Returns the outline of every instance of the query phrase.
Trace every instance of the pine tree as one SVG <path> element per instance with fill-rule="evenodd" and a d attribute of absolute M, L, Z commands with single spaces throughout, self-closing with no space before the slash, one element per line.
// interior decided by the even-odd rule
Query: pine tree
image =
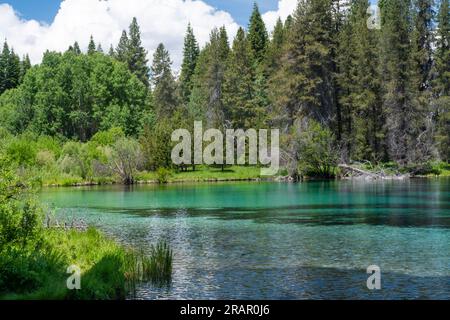
<path fill-rule="evenodd" d="M 27 72 L 31 67 L 31 64 L 30 59 L 28 54 L 24 56 L 20 64 L 20 78 L 19 83 L 22 83 L 25 76 Z"/>
<path fill-rule="evenodd" d="M 409 8 L 410 4 L 409 0 L 385 0 L 381 5 L 382 20 L 381 33 L 380 53 L 381 61 L 380 65 L 382 69 L 381 73 L 383 76 L 382 86 L 383 94 L 383 106 L 386 117 L 387 145 L 390 158 L 396 161 L 401 165 L 406 165 L 410 162 L 411 154 L 415 148 L 415 136 L 417 113 L 417 107 L 414 102 L 414 96 L 416 88 L 411 84 L 411 55 L 410 26 L 411 17 Z"/>
<path fill-rule="evenodd" d="M 151 69 L 151 82 L 153 89 L 153 101 L 155 106 L 157 118 L 159 119 L 172 116 L 175 111 L 177 106 L 176 91 L 176 85 L 171 68 L 172 63 L 169 54 L 162 43 L 158 45 L 153 57 L 153 63 Z"/>
<path fill-rule="evenodd" d="M 410 8 L 412 21 L 410 40 L 411 44 L 409 62 L 409 81 L 411 106 L 414 112 L 410 125 L 410 132 L 412 136 L 407 156 L 410 163 L 418 164 L 423 163 L 435 156 L 436 151 L 433 145 L 434 126 L 432 122 L 432 114 L 430 106 L 432 92 L 431 91 L 432 45 L 433 19 L 434 13 L 432 0 L 415 0 Z"/>
<path fill-rule="evenodd" d="M 441 0 L 437 20 L 436 48 L 434 58 L 434 68 L 433 91 L 435 110 L 435 114 L 437 125 L 436 140 L 439 153 L 442 160 L 450 162 L 450 62 L 450 11 L 449 0 Z"/>
<path fill-rule="evenodd" d="M 414 8 L 415 10 L 414 14 L 412 42 L 413 58 L 417 66 L 419 73 L 419 91 L 425 91 L 430 87 L 432 60 L 432 33 L 434 12 L 433 11 L 433 0 L 416 0 Z"/>
<path fill-rule="evenodd" d="M 194 74 L 192 78 L 192 88 L 190 97 L 189 102 L 187 108 L 188 113 L 187 118 L 193 121 L 201 121 L 205 120 L 205 115 L 206 107 L 209 95 L 209 87 L 207 82 L 207 78 L 209 66 L 210 54 L 210 43 L 206 43 L 205 47 L 200 51 L 195 70 Z"/>
<path fill-rule="evenodd" d="M 209 41 L 201 52 L 198 60 L 193 81 L 193 88 L 189 105 L 188 107 L 191 118 L 198 120 L 204 120 L 207 127 L 218 128 L 225 128 L 225 117 L 223 101 L 223 94 L 224 74 L 229 51 L 228 39 L 226 31 L 224 27 L 219 29 L 215 28 L 211 32 Z"/>
<path fill-rule="evenodd" d="M 14 49 L 10 49 L 6 41 L 5 41 L 2 52 L 0 56 L 0 94 L 7 90 L 14 88 L 18 86 L 20 81 L 20 60 L 19 56 L 15 54 Z"/>
<path fill-rule="evenodd" d="M 289 15 L 286 19 L 284 24 L 285 28 L 285 33 L 287 34 L 291 28 L 293 24 L 293 19 L 292 15 Z"/>
<path fill-rule="evenodd" d="M 222 61 L 226 61 L 227 58 L 230 51 L 228 36 L 225 26 L 223 26 L 219 29 L 218 48 L 218 53 L 219 57 Z"/>
<path fill-rule="evenodd" d="M 87 51 L 88 55 L 91 55 L 95 53 L 96 51 L 96 45 L 94 41 L 93 37 L 91 34 L 90 39 L 88 46 L 88 50 Z"/>
<path fill-rule="evenodd" d="M 128 59 L 129 50 L 128 52 L 129 45 L 129 41 L 128 36 L 125 30 L 123 30 L 122 34 L 116 49 L 115 52 L 115 56 L 117 60 L 124 63 L 128 65 L 129 57 Z"/>
<path fill-rule="evenodd" d="M 198 58 L 200 52 L 199 47 L 192 28 L 189 23 L 184 41 L 183 60 L 181 68 L 180 83 L 180 93 L 182 102 L 186 105 L 189 101 L 193 85 L 192 80 L 195 70 Z"/>
<path fill-rule="evenodd" d="M 14 52 L 14 49 L 11 49 L 11 51 L 8 64 L 6 70 L 6 76 L 9 80 L 9 88 L 15 88 L 19 85 L 20 81 L 21 70 L 20 67 L 20 59 L 18 55 Z"/>
<path fill-rule="evenodd" d="M 147 52 L 142 45 L 140 30 L 139 26 L 135 17 L 134 17 L 130 25 L 129 30 L 129 37 L 127 49 L 127 54 L 128 66 L 131 72 L 135 74 L 142 82 L 144 85 L 149 86 L 149 71 L 147 56 Z"/>
<path fill-rule="evenodd" d="M 250 44 L 243 29 L 239 28 L 236 37 L 233 42 L 232 49 L 228 57 L 227 68 L 224 77 L 223 96 L 225 116 L 232 123 L 235 128 L 246 128 L 255 127 L 254 122 L 256 119 L 256 114 L 253 102 L 255 95 L 254 84 L 255 86 L 255 79 L 254 60 Z"/>
<path fill-rule="evenodd" d="M 100 53 L 104 53 L 103 49 L 100 43 L 97 45 L 96 52 Z"/>
<path fill-rule="evenodd" d="M 359 32 L 358 27 L 361 27 L 357 20 L 356 13 L 359 13 L 356 5 L 358 1 L 354 1 L 353 13 L 349 19 L 344 19 L 339 27 L 340 31 L 338 35 L 337 44 L 336 67 L 337 71 L 336 80 L 337 98 L 338 110 L 337 115 L 339 138 L 341 145 L 341 154 L 343 159 L 347 162 L 354 156 L 354 149 L 358 148 L 361 137 L 356 136 L 356 127 L 353 123 L 358 120 L 359 107 L 356 102 L 357 89 L 354 81 L 356 77 L 355 62 L 357 59 L 353 40 L 356 35 L 354 32 Z M 363 25 L 364 31 L 368 28 Z"/>
<path fill-rule="evenodd" d="M 6 41 L 5 41 L 3 45 L 3 48 L 0 54 L 0 96 L 7 89 L 6 87 L 7 83 L 6 82 L 6 67 L 8 63 L 10 53 L 9 48 L 9 47 Z"/>
<path fill-rule="evenodd" d="M 209 87 L 209 98 L 207 103 L 206 116 L 207 126 L 222 129 L 225 127 L 225 118 L 223 100 L 223 87 L 226 62 L 230 51 L 229 46 L 227 33 L 225 27 L 221 27 L 218 31 L 214 29 L 210 37 L 210 58 L 207 82 Z"/>
<path fill-rule="evenodd" d="M 283 53 L 283 47 L 285 43 L 285 38 L 286 34 L 285 29 L 282 22 L 280 18 L 279 18 L 276 23 L 272 34 L 272 38 L 268 45 L 266 56 L 266 73 L 271 74 L 279 69 L 282 55 Z"/>
<path fill-rule="evenodd" d="M 352 90 L 354 95 L 354 102 L 356 106 L 356 118 L 353 125 L 357 139 L 357 144 L 355 150 L 355 155 L 357 159 L 365 159 L 378 162 L 387 159 L 385 144 L 385 131 L 383 125 L 385 121 L 382 105 L 380 82 L 380 76 L 378 66 L 373 62 L 378 60 L 379 30 L 367 29 L 367 21 L 369 17 L 367 10 L 369 3 L 367 0 L 356 0 L 353 15 L 353 38 L 351 47 L 354 48 L 354 55 L 355 59 L 352 65 L 353 69 L 353 84 L 355 85 Z"/>
<path fill-rule="evenodd" d="M 115 57 L 115 51 L 112 44 L 111 44 L 109 49 L 108 54 L 110 57 Z"/>
<path fill-rule="evenodd" d="M 271 100 L 274 105 L 273 120 L 282 127 L 292 125 L 297 118 L 305 116 L 311 117 L 323 124 L 329 124 L 334 116 L 335 108 L 333 74 L 333 45 L 332 32 L 333 28 L 332 5 L 332 0 L 307 0 L 299 2 L 287 43 L 286 51 L 283 56 L 281 69 L 270 79 L 270 88 Z"/>
<path fill-rule="evenodd" d="M 254 2 L 253 11 L 250 20 L 248 32 L 248 38 L 255 57 L 258 62 L 261 62 L 264 58 L 267 47 L 268 41 L 268 34 L 263 20 L 259 11 L 258 5 Z"/>
<path fill-rule="evenodd" d="M 370 3 L 366 0 L 355 0 L 352 4 L 348 18 L 344 19 L 339 36 L 339 44 L 337 53 L 338 73 L 337 79 L 338 87 L 338 97 L 341 108 L 342 134 L 342 155 L 349 160 L 369 160 L 373 161 L 386 160 L 383 144 L 384 137 L 383 124 L 384 120 L 382 111 L 377 64 L 373 63 L 378 59 L 378 31 L 367 28 L 367 20 L 370 16 L 366 13 Z"/>
<path fill-rule="evenodd" d="M 436 97 L 450 96 L 450 20 L 450 9 L 449 0 L 441 0 L 441 4 L 439 10 L 437 20 L 436 48 L 434 58 L 435 63 L 434 70 L 435 75 L 434 77 L 433 86 Z"/>
<path fill-rule="evenodd" d="M 79 45 L 77 41 L 76 40 L 73 46 L 73 52 L 78 55 L 82 53 Z"/>

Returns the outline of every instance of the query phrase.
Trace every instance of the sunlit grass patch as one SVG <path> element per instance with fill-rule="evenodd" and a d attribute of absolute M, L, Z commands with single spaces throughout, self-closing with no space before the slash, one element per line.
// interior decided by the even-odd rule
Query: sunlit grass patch
<path fill-rule="evenodd" d="M 170 173 L 164 172 L 163 181 L 161 178 L 161 174 L 157 172 L 142 172 L 137 175 L 137 180 L 141 182 L 197 182 L 220 181 L 254 180 L 260 178 L 261 167 L 253 166 L 225 166 L 223 171 L 221 167 L 216 167 L 203 165 L 195 166 L 195 171 L 190 167 L 185 171 L 178 171 L 172 170 Z"/>

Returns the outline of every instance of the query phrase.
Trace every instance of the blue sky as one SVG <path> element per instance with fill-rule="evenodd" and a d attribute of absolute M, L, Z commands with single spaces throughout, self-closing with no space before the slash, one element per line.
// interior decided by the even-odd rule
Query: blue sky
<path fill-rule="evenodd" d="M 15 10 L 19 12 L 24 19 L 33 19 L 47 23 L 51 23 L 57 12 L 61 1 L 57 0 L 0 0 L 0 3 L 7 3 L 13 6 Z M 252 9 L 253 0 L 202 0 L 205 2 L 216 8 L 229 12 L 238 24 L 246 26 Z M 256 0 L 262 13 L 272 10 L 276 10 L 278 2 L 277 0 Z"/>

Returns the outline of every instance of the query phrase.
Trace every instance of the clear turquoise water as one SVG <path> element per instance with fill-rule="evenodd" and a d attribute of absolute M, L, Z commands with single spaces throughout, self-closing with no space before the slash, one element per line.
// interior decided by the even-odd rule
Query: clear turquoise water
<path fill-rule="evenodd" d="M 427 180 L 419 179 L 408 181 L 376 182 L 313 182 L 298 184 L 274 183 L 244 183 L 158 186 L 73 188 L 67 189 L 46 189 L 42 194 L 42 199 L 54 208 L 60 217 L 81 218 L 96 226 L 123 243 L 146 249 L 159 239 L 166 239 L 173 247 L 175 256 L 173 281 L 169 288 L 156 288 L 144 283 L 138 290 L 137 298 L 142 299 L 450 299 L 450 179 Z M 381 268 L 381 290 L 371 291 L 366 288 L 366 267 L 374 264 Z"/>

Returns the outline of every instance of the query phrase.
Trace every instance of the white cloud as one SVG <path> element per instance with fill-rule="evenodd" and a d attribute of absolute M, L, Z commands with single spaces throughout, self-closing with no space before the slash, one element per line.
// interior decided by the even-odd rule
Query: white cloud
<path fill-rule="evenodd" d="M 279 18 L 280 18 L 284 21 L 289 15 L 293 14 L 297 6 L 298 0 L 280 0 L 278 3 L 278 9 L 275 11 L 270 11 L 263 14 L 262 17 L 265 23 L 268 30 L 272 31 L 278 19 Z"/>
<path fill-rule="evenodd" d="M 91 33 L 97 43 L 101 43 L 104 50 L 108 50 L 111 44 L 116 45 L 123 29 L 127 29 L 133 17 L 137 17 L 141 30 L 141 34 L 144 47 L 149 51 L 149 60 L 151 60 L 154 51 L 159 43 L 163 42 L 170 52 L 175 68 L 179 67 L 182 57 L 183 40 L 188 22 L 191 22 L 198 41 L 202 45 L 208 40 L 211 29 L 225 25 L 231 38 L 236 33 L 238 26 L 229 13 L 217 10 L 200 0 L 64 0 L 53 22 L 48 25 L 32 20 L 24 20 L 9 4 L 0 4 L 0 43 L 3 38 L 7 38 L 9 44 L 21 55 L 28 53 L 33 63 L 38 63 L 42 58 L 42 54 L 46 49 L 60 51 L 66 50 L 74 41 L 78 41 L 82 49 L 87 47 Z"/>

